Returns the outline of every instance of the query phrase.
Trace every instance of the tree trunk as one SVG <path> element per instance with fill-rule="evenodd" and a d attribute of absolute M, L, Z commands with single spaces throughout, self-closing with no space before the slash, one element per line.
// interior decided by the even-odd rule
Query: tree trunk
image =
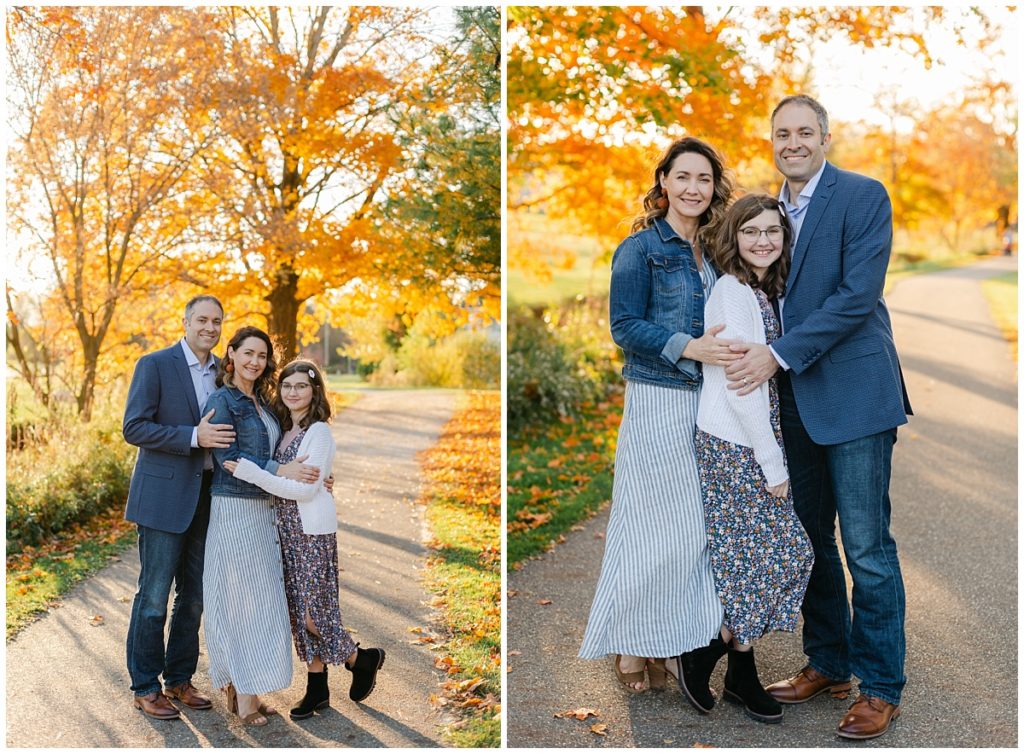
<path fill-rule="evenodd" d="M 79 416 L 82 422 L 87 423 L 91 421 L 95 394 L 95 385 L 97 376 L 98 356 L 99 348 L 90 343 L 83 345 L 83 349 L 85 361 L 81 386 L 79 392 L 76 397 Z"/>
<path fill-rule="evenodd" d="M 271 305 L 269 320 L 269 334 L 277 352 L 275 356 L 278 364 L 283 365 L 297 356 L 297 343 L 296 334 L 298 313 L 301 302 L 297 297 L 299 275 L 290 264 L 283 264 L 276 272 L 271 291 L 265 298 Z"/>

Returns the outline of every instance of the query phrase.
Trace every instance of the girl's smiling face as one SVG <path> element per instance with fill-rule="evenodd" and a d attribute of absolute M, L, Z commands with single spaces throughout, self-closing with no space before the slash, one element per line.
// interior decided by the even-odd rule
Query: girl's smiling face
<path fill-rule="evenodd" d="M 774 210 L 763 210 L 760 214 L 745 223 L 739 228 L 736 239 L 740 257 L 760 281 L 769 269 L 781 256 L 784 243 L 784 231 L 779 213 Z"/>

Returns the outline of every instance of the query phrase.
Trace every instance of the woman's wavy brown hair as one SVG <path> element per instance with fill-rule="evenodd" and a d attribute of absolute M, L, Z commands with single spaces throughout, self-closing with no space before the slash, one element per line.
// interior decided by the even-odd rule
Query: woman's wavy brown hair
<path fill-rule="evenodd" d="M 314 363 L 303 359 L 298 359 L 288 363 L 280 372 L 277 382 L 277 390 L 271 405 L 281 423 L 282 431 L 289 431 L 293 426 L 290 411 L 284 403 L 281 397 L 280 387 L 285 378 L 297 373 L 301 373 L 308 378 L 312 388 L 312 400 L 306 413 L 299 421 L 300 428 L 307 429 L 312 424 L 318 421 L 327 422 L 331 416 L 331 407 L 322 373 Z"/>
<path fill-rule="evenodd" d="M 736 201 L 728 210 L 712 246 L 711 259 L 721 273 L 733 275 L 741 282 L 753 288 L 761 288 L 771 299 L 783 295 L 790 266 L 790 253 L 793 237 L 793 230 L 783 206 L 776 198 L 766 194 L 747 194 Z M 782 254 L 768 269 L 763 280 L 759 280 L 752 270 L 743 260 L 739 253 L 738 242 L 739 231 L 742 226 L 766 210 L 778 212 L 783 230 L 783 245 Z"/>
<path fill-rule="evenodd" d="M 655 218 L 666 216 L 669 207 L 668 199 L 660 184 L 661 177 L 667 174 L 676 158 L 683 153 L 695 153 L 703 156 L 711 163 L 714 187 L 710 205 L 700 217 L 698 221 L 698 238 L 707 247 L 711 247 L 716 232 L 724 217 L 733 189 L 733 183 L 730 171 L 726 169 L 722 157 L 715 148 L 703 141 L 694 137 L 685 137 L 676 141 L 667 149 L 655 169 L 653 185 L 644 196 L 643 203 L 644 213 L 635 218 L 631 227 L 631 233 L 653 226 Z"/>
<path fill-rule="evenodd" d="M 262 402 L 268 405 L 272 402 L 274 377 L 277 368 L 273 353 L 273 347 L 269 335 L 258 328 L 251 326 L 244 326 L 235 332 L 226 346 L 232 350 L 237 350 L 246 339 L 253 337 L 263 340 L 267 347 L 267 361 L 265 370 L 255 381 L 254 392 Z M 221 361 L 217 373 L 215 382 L 218 387 L 225 385 L 236 387 L 234 381 L 234 368 L 233 361 L 227 354 Z"/>

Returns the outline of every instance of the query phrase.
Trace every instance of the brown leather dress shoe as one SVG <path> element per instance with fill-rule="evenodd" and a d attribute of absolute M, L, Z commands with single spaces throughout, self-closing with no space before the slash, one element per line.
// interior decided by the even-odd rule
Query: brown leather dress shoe
<path fill-rule="evenodd" d="M 157 691 L 147 695 L 134 697 L 134 707 L 141 710 L 148 716 L 156 719 L 165 720 L 176 719 L 180 717 L 180 713 L 161 692 Z"/>
<path fill-rule="evenodd" d="M 845 699 L 851 689 L 850 681 L 838 681 L 830 679 L 814 670 L 811 666 L 806 666 L 796 675 L 788 679 L 772 684 L 764 689 L 779 702 L 785 704 L 797 704 L 805 702 L 827 690 L 834 698 Z"/>
<path fill-rule="evenodd" d="M 861 693 L 838 725 L 837 734 L 841 737 L 852 739 L 870 739 L 880 736 L 886 732 L 891 724 L 900 714 L 900 707 L 871 696 Z"/>
<path fill-rule="evenodd" d="M 199 694 L 191 682 L 186 682 L 178 686 L 166 688 L 164 692 L 166 696 L 180 701 L 187 706 L 193 709 L 200 710 L 211 709 L 213 705 L 211 700 Z"/>

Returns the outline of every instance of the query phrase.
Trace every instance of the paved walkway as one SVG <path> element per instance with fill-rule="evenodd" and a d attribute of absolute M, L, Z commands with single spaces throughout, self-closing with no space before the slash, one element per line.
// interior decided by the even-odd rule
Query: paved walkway
<path fill-rule="evenodd" d="M 247 728 L 227 712 L 222 693 L 216 693 L 214 710 L 202 712 L 186 710 L 181 721 L 154 721 L 133 709 L 124 657 L 124 642 L 138 571 L 137 549 L 127 552 L 121 560 L 75 588 L 48 616 L 26 628 L 6 649 L 6 745 L 10 747 L 442 747 L 438 731 L 440 720 L 427 701 L 439 679 L 430 650 L 412 643 L 411 627 L 427 626 L 431 616 L 419 578 L 425 554 L 422 518 L 415 504 L 420 482 L 416 453 L 433 445 L 443 424 L 451 417 L 457 393 L 450 391 L 368 391 L 334 420 L 334 431 L 338 446 L 334 469 L 338 505 L 342 619 L 363 645 L 386 647 L 388 657 L 373 695 L 361 706 L 347 698 L 350 675 L 340 668 L 330 670 L 331 710 L 306 721 L 292 722 L 285 713 L 263 728 Z M 292 688 L 266 697 L 286 712 L 303 694 L 306 668 L 295 661 Z M 194 682 L 200 689 L 211 692 L 204 653 Z M 102 625 L 89 625 L 94 615 L 103 615 Z"/>
<path fill-rule="evenodd" d="M 908 594 L 908 650 L 903 715 L 886 735 L 871 742 L 851 743 L 834 736 L 834 728 L 849 703 L 821 697 L 788 710 L 782 724 L 770 726 L 751 721 L 734 705 L 722 703 L 707 717 L 697 714 L 676 691 L 632 696 L 619 689 L 609 660 L 593 662 L 576 659 L 602 559 L 607 510 L 585 523 L 555 550 L 511 575 L 509 587 L 519 593 L 508 601 L 508 648 L 511 654 L 507 702 L 509 746 L 521 747 L 689 747 L 699 743 L 721 747 L 826 747 L 846 745 L 880 747 L 1016 747 L 1017 739 L 1017 383 L 1009 348 L 990 316 L 978 282 L 993 275 L 1016 270 L 1017 258 L 992 258 L 970 267 L 901 280 L 887 298 L 915 416 L 898 434 L 892 483 L 893 523 Z M 798 636 L 776 633 L 759 642 L 756 652 L 763 679 L 774 680 L 792 674 L 804 664 Z M 554 719 L 554 713 L 585 707 L 600 710 L 599 720 Z M 595 721 L 608 725 L 605 738 L 589 732 Z M 720 691 L 725 665 L 722 661 L 711 684 Z"/>

